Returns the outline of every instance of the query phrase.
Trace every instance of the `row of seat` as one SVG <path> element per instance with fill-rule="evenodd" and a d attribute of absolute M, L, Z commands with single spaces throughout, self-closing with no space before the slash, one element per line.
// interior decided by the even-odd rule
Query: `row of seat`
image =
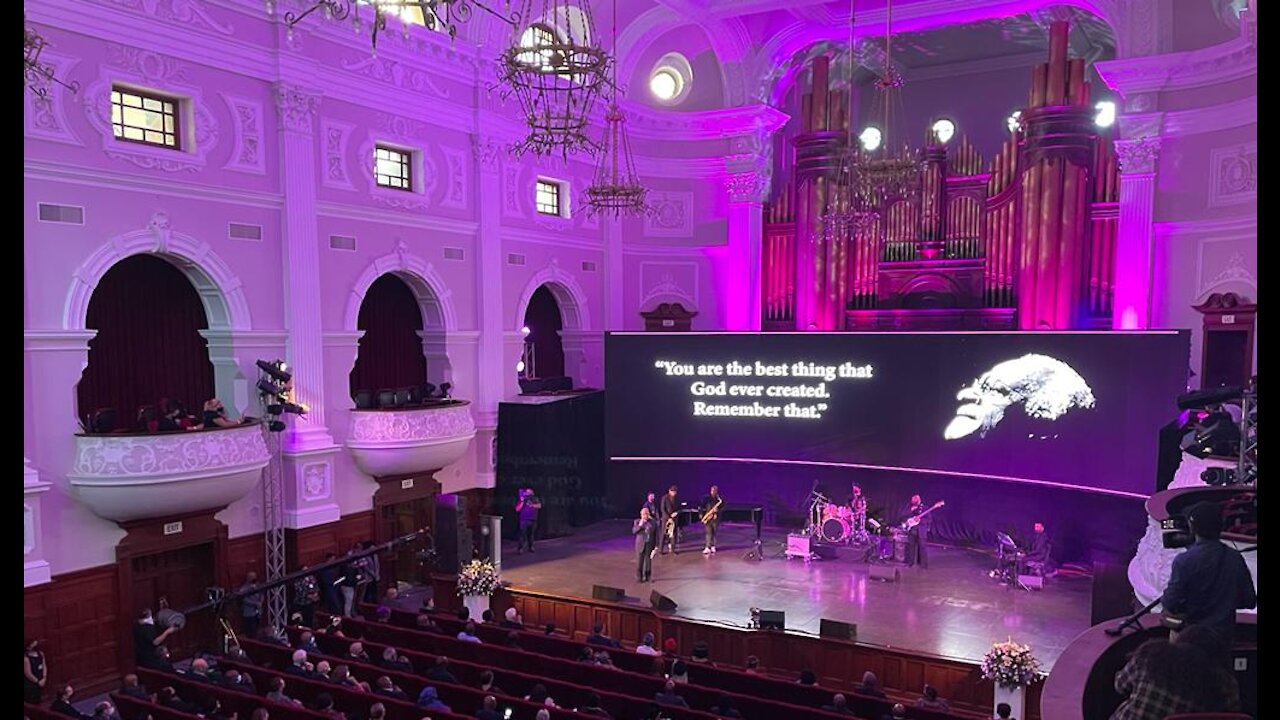
<path fill-rule="evenodd" d="M 508 629 L 480 624 L 476 631 L 484 643 L 480 645 L 455 639 L 463 622 L 438 612 L 431 616 L 445 634 L 436 634 L 416 629 L 416 614 L 393 610 L 390 625 L 356 619 L 344 620 L 344 628 L 371 641 L 390 644 L 398 648 L 419 650 L 467 660 L 494 669 L 500 667 L 509 669 L 536 668 L 539 676 L 582 677 L 582 683 L 594 687 L 614 687 L 632 697 L 651 698 L 663 685 L 661 660 L 619 649 L 610 655 L 613 668 L 596 666 L 576 661 L 583 648 L 602 649 L 576 640 L 532 631 L 517 631 L 519 649 L 506 647 Z M 777 713 L 802 711 L 820 717 L 840 717 L 817 709 L 831 704 L 834 691 L 735 670 L 688 662 L 690 684 L 681 686 L 680 693 L 695 707 L 708 708 L 716 704 L 723 693 L 748 717 L 779 717 Z M 893 703 L 883 699 L 846 693 L 849 709 L 861 717 L 878 718 L 890 712 Z M 923 720 L 946 720 L 964 715 L 912 709 L 911 716 Z"/>

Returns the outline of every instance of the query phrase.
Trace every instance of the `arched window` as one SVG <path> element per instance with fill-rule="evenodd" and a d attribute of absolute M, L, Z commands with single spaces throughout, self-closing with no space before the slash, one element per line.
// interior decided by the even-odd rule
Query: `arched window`
<path fill-rule="evenodd" d="M 163 398 L 181 404 L 190 412 L 199 414 L 205 402 L 214 396 L 214 374 L 205 339 L 199 331 L 208 327 L 206 311 L 194 286 L 181 271 L 161 257 L 140 254 L 123 259 L 108 270 L 95 289 L 88 305 L 86 326 L 97 333 L 89 343 L 88 362 L 77 388 L 79 416 L 90 430 L 93 416 L 108 409 L 116 417 L 108 425 L 120 430 L 147 429 L 139 426 L 139 414 L 157 406 Z M 110 431 L 105 425 L 98 430 Z"/>
<path fill-rule="evenodd" d="M 374 281 L 366 293 L 360 308 L 357 326 L 364 333 L 359 341 L 358 355 L 350 376 L 350 390 L 353 396 L 361 390 L 375 394 L 384 389 L 419 388 L 427 381 L 427 367 L 422 338 L 423 320 L 418 300 L 410 286 L 393 274 L 384 274 Z"/>
<path fill-rule="evenodd" d="M 533 293 L 525 314 L 525 326 L 530 330 L 526 340 L 531 346 L 532 362 L 525 372 L 531 378 L 556 378 L 564 376 L 564 355 L 560 333 L 562 329 L 562 317 L 559 305 L 550 289 L 544 284 Z"/>

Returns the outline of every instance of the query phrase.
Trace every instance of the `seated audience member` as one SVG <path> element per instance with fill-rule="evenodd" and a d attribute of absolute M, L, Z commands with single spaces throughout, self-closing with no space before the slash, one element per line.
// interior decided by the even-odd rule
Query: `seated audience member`
<path fill-rule="evenodd" d="M 376 679 L 374 691 L 377 694 L 397 699 L 405 700 L 409 699 L 408 695 L 398 686 L 394 684 L 390 677 L 384 675 Z"/>
<path fill-rule="evenodd" d="M 833 697 L 831 704 L 822 706 L 822 710 L 828 712 L 841 715 L 847 715 L 851 716 L 855 714 L 848 706 L 846 697 L 842 694 L 837 693 Z"/>
<path fill-rule="evenodd" d="M 198 713 L 198 709 L 194 704 L 187 702 L 179 696 L 176 690 L 172 686 L 167 686 L 160 689 L 157 695 L 157 704 L 161 705 L 170 709 L 185 713 L 192 714 Z"/>
<path fill-rule="evenodd" d="M 594 664 L 595 660 L 595 654 L 590 647 L 582 647 L 579 651 L 577 661 L 590 664 Z"/>
<path fill-rule="evenodd" d="M 186 677 L 194 681 L 213 684 L 216 680 L 211 676 L 208 662 L 202 658 L 196 658 L 191 663 Z"/>
<path fill-rule="evenodd" d="M 351 674 L 348 665 L 338 665 L 333 668 L 331 675 L 331 682 L 336 685 L 340 685 L 354 689 L 358 689 L 360 685 L 359 681 Z"/>
<path fill-rule="evenodd" d="M 940 698 L 936 689 L 930 685 L 926 684 L 923 689 L 922 697 L 917 700 L 915 704 L 916 708 L 935 710 L 945 712 L 949 711 L 949 705 L 946 700 Z"/>
<path fill-rule="evenodd" d="M 596 665 L 606 667 L 613 667 L 612 657 L 605 651 L 602 650 L 595 653 L 594 661 Z"/>
<path fill-rule="evenodd" d="M 520 635 L 518 631 L 512 630 L 506 634 L 506 646 L 510 648 L 515 648 L 519 649 L 521 646 L 520 639 Z"/>
<path fill-rule="evenodd" d="M 707 643 L 703 641 L 699 641 L 694 644 L 690 661 L 696 663 L 710 665 L 714 666 L 709 657 L 709 647 Z"/>
<path fill-rule="evenodd" d="M 1012 717 L 1012 707 L 1007 703 L 998 703 L 995 708 L 996 712 L 993 720 L 1017 720 Z"/>
<path fill-rule="evenodd" d="M 71 700 L 74 693 L 74 688 L 70 685 L 65 685 L 57 691 L 55 698 L 50 706 L 50 710 L 55 713 L 80 720 L 87 720 L 87 716 L 82 713 L 72 705 Z"/>
<path fill-rule="evenodd" d="M 250 676 L 235 669 L 228 669 L 223 676 L 223 685 L 230 689 L 253 694 L 258 694 Z"/>
<path fill-rule="evenodd" d="M 800 685 L 816 687 L 818 684 L 816 674 L 811 669 L 803 669 L 800 673 L 797 681 Z"/>
<path fill-rule="evenodd" d="M 689 707 L 687 702 L 675 692 L 676 685 L 673 681 L 669 680 L 665 684 L 663 690 L 655 694 L 654 701 L 660 705 L 687 708 Z"/>
<path fill-rule="evenodd" d="M 722 718 L 742 718 L 741 713 L 734 707 L 731 699 L 727 695 L 721 694 L 717 700 L 717 704 L 710 708 L 710 712 L 715 715 Z"/>
<path fill-rule="evenodd" d="M 591 634 L 587 637 L 586 642 L 589 644 L 617 648 L 622 646 L 619 642 L 609 637 L 605 633 L 605 627 L 603 622 L 596 622 L 593 626 Z"/>
<path fill-rule="evenodd" d="M 346 720 L 346 715 L 336 709 L 335 702 L 332 696 L 327 693 L 321 693 L 315 697 L 315 708 L 318 712 L 335 720 Z"/>
<path fill-rule="evenodd" d="M 269 710 L 263 708 L 256 708 L 250 716 L 250 720 L 270 720 Z"/>
<path fill-rule="evenodd" d="M 424 673 L 424 677 L 435 682 L 454 684 L 458 684 L 458 679 L 450 672 L 448 658 L 439 655 L 436 660 L 434 665 Z"/>
<path fill-rule="evenodd" d="M 387 713 L 385 705 L 381 703 L 375 703 L 369 707 L 368 720 L 386 720 L 386 713 Z"/>
<path fill-rule="evenodd" d="M 1112 715 L 1110 720 L 1136 720 L 1188 713 L 1236 712 L 1239 708 L 1239 688 L 1230 668 L 1229 644 L 1212 626 L 1191 626 L 1182 631 L 1172 640 L 1150 640 L 1139 648 L 1115 677 L 1115 691 L 1126 698 Z"/>
<path fill-rule="evenodd" d="M 206 429 L 217 427 L 233 427 L 238 426 L 244 423 L 244 419 L 229 419 L 226 415 L 226 408 L 219 399 L 215 398 L 208 401 L 204 404 L 202 424 L 201 422 L 201 428 Z"/>
<path fill-rule="evenodd" d="M 299 635 L 299 639 L 297 649 L 310 653 L 320 653 L 320 649 L 316 641 L 313 633 L 309 630 L 303 630 Z"/>
<path fill-rule="evenodd" d="M 601 706 L 601 700 L 598 694 L 594 692 L 587 692 L 585 704 L 578 708 L 577 712 L 582 715 L 594 717 L 609 718 L 613 717 Z"/>
<path fill-rule="evenodd" d="M 475 716 L 476 720 L 503 720 L 502 716 L 497 709 L 497 699 L 492 695 L 486 695 L 482 701 L 482 707 L 476 712 Z"/>
<path fill-rule="evenodd" d="M 525 696 L 525 700 L 550 707 L 557 707 L 554 701 L 549 695 L 547 688 L 542 683 L 536 683 L 533 687 L 529 695 Z"/>
<path fill-rule="evenodd" d="M 749 655 L 746 659 L 744 671 L 749 674 L 760 674 L 759 665 L 759 658 L 754 655 Z"/>
<path fill-rule="evenodd" d="M 312 675 L 313 667 L 308 661 L 308 656 L 306 651 L 300 649 L 293 652 L 290 665 L 285 668 L 285 673 L 306 677 Z"/>
<path fill-rule="evenodd" d="M 907 711 L 905 705 L 898 703 L 892 707 L 890 714 L 882 716 L 882 720 L 905 720 L 907 717 Z"/>
<path fill-rule="evenodd" d="M 452 712 L 451 708 L 442 701 L 439 697 L 436 688 L 432 686 L 426 686 L 421 691 L 416 702 L 417 706 L 422 709 L 448 713 Z"/>
<path fill-rule="evenodd" d="M 674 658 L 678 656 L 678 646 L 677 641 L 673 638 L 667 638 L 663 644 L 663 651 L 666 656 Z"/>
<path fill-rule="evenodd" d="M 551 720 L 551 715 L 549 710 L 544 708 L 539 710 L 535 716 L 535 720 Z"/>
<path fill-rule="evenodd" d="M 478 644 L 482 643 L 481 639 L 476 634 L 476 625 L 472 622 L 468 621 L 457 635 L 457 639 L 466 642 Z"/>
<path fill-rule="evenodd" d="M 557 630 L 557 626 L 553 623 L 547 623 L 544 627 L 544 634 L 548 636 L 556 635 Z"/>
<path fill-rule="evenodd" d="M 677 660 L 673 663 L 670 675 L 670 680 L 677 684 L 688 684 L 689 681 L 687 664 L 682 660 Z"/>
<path fill-rule="evenodd" d="M 1201 501 L 1184 512 L 1196 542 L 1174 558 L 1168 583 L 1161 597 L 1165 614 L 1180 619 L 1185 626 L 1206 625 L 1214 628 L 1228 639 L 1234 636 L 1237 609 L 1254 609 L 1257 604 L 1256 588 L 1249 570 L 1240 552 L 1220 541 L 1223 528 L 1222 505 Z"/>
<path fill-rule="evenodd" d="M 480 683 L 480 691 L 493 695 L 502 694 L 508 694 L 496 685 L 494 673 L 489 670 L 484 670 L 479 677 Z"/>
<path fill-rule="evenodd" d="M 162 400 L 159 410 L 160 415 L 157 421 L 157 430 L 161 432 L 171 432 L 185 429 L 192 426 L 184 408 L 180 403 Z"/>
<path fill-rule="evenodd" d="M 393 584 L 388 586 L 384 592 L 384 594 L 381 605 L 391 608 L 398 607 L 400 602 L 399 587 Z"/>
<path fill-rule="evenodd" d="M 91 716 L 92 720 L 121 720 L 120 716 L 111 702 L 106 700 L 98 702 L 95 706 L 93 715 Z M 206 712 L 204 716 L 207 720 L 227 720 L 226 716 L 220 713 L 220 708 L 215 708 L 215 713 L 210 713 Z"/>
<path fill-rule="evenodd" d="M 470 619 L 470 609 L 464 605 L 457 610 L 457 618 L 460 622 L 467 623 Z"/>
<path fill-rule="evenodd" d="M 481 624 L 485 624 L 490 625 L 495 624 L 495 615 L 491 609 L 487 609 L 482 612 L 481 620 Z"/>
<path fill-rule="evenodd" d="M 136 674 L 128 673 L 122 679 L 122 685 L 119 691 L 121 695 L 146 701 L 152 698 L 140 681 Z"/>
<path fill-rule="evenodd" d="M 315 665 L 312 677 L 317 680 L 327 682 L 333 682 L 331 677 L 332 671 L 331 664 L 325 660 L 320 660 Z"/>
<path fill-rule="evenodd" d="M 348 652 L 348 657 L 353 660 L 360 662 L 369 662 L 369 657 L 362 643 L 357 641 L 352 643 L 349 647 Z"/>
<path fill-rule="evenodd" d="M 638 654 L 652 656 L 657 656 L 662 653 L 652 646 L 656 641 L 653 633 L 649 632 L 643 636 L 641 643 L 636 646 L 635 651 Z"/>
<path fill-rule="evenodd" d="M 887 693 L 880 687 L 877 676 L 872 671 L 867 671 L 863 674 L 861 684 L 855 687 L 855 692 L 862 695 L 879 698 L 885 698 Z"/>
<path fill-rule="evenodd" d="M 510 629 L 523 629 L 524 625 L 521 617 L 513 606 L 505 611 L 502 627 Z"/>
<path fill-rule="evenodd" d="M 384 668 L 397 671 L 412 673 L 414 669 L 411 663 L 403 656 L 398 654 L 395 648 L 389 646 L 383 649 L 380 665 Z"/>
<path fill-rule="evenodd" d="M 442 632 L 441 628 L 436 624 L 431 616 L 425 613 L 421 613 L 417 615 L 415 623 L 418 629 L 421 630 L 438 633 Z"/>
<path fill-rule="evenodd" d="M 301 702 L 292 698 L 285 693 L 285 682 L 283 678 L 279 677 L 275 677 L 270 681 L 266 698 L 274 702 L 285 704 L 301 705 Z"/>

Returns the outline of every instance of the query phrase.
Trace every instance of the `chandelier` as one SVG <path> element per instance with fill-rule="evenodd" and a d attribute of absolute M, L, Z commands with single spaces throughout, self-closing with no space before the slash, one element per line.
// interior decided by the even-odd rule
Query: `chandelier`
<path fill-rule="evenodd" d="M 515 96 L 529 131 L 527 136 L 513 147 L 516 153 L 532 152 L 537 155 L 547 155 L 558 149 L 562 156 L 581 150 L 594 154 L 599 148 L 586 134 L 592 108 L 606 84 L 611 59 L 599 45 L 589 3 L 574 4 L 566 0 L 523 0 L 520 11 L 515 16 L 531 24 L 523 26 L 516 20 L 516 40 L 498 59 L 498 80 L 503 97 Z"/>
<path fill-rule="evenodd" d="M 586 189 L 588 210 L 594 214 L 612 213 L 616 218 L 622 215 L 641 216 L 651 211 L 646 201 L 647 189 L 641 184 L 635 168 L 625 124 L 625 117 L 617 105 L 617 67 L 615 62 L 612 67 L 611 92 L 610 103 L 605 115 L 604 137 L 600 145 L 601 152 L 592 184 Z M 613 48 L 617 47 L 617 0 L 613 1 Z"/>
<path fill-rule="evenodd" d="M 919 152 L 905 145 L 895 151 L 891 138 L 896 115 L 902 115 L 901 89 L 905 80 L 892 64 L 892 0 L 886 2 L 886 26 L 883 71 L 874 83 L 875 93 L 872 116 L 878 119 L 879 127 L 871 126 L 856 138 L 850 128 L 842 160 L 843 192 L 833 193 L 833 203 L 822 216 L 838 229 L 842 226 L 857 230 L 867 229 L 879 219 L 880 210 L 886 202 L 897 199 L 910 199 L 919 196 L 922 161 Z M 849 84 L 853 87 L 856 0 L 851 3 L 849 34 Z"/>
<path fill-rule="evenodd" d="M 47 96 L 50 82 L 60 85 L 74 93 L 79 90 L 79 83 L 63 81 L 57 78 L 53 66 L 40 62 L 40 54 L 47 44 L 43 37 L 27 25 L 24 17 L 24 80 L 26 87 L 39 97 L 43 98 Z"/>
<path fill-rule="evenodd" d="M 370 22 L 371 45 L 376 53 L 378 34 L 386 30 L 388 14 L 400 18 L 403 34 L 407 39 L 410 25 L 420 24 L 431 30 L 445 31 L 451 39 L 456 38 L 459 23 L 465 23 L 471 18 L 474 8 L 478 8 L 510 24 L 515 21 L 477 0 L 314 0 L 308 8 L 300 12 L 287 12 L 284 18 L 290 38 L 294 27 L 310 15 L 321 10 L 327 19 L 341 21 L 351 17 L 354 30 L 358 33 L 362 30 L 361 6 L 371 7 L 373 17 Z M 274 14 L 275 0 L 267 0 L 268 14 Z"/>

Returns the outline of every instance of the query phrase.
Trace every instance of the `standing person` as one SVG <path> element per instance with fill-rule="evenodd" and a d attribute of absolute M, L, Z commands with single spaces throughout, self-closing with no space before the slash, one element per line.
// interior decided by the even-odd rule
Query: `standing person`
<path fill-rule="evenodd" d="M 341 572 L 343 568 L 339 565 L 329 565 L 338 559 L 336 554 L 331 551 L 325 554 L 323 562 L 326 567 L 317 572 L 316 576 L 322 600 L 322 607 L 330 614 L 339 614 L 342 608 L 341 595 L 338 586 L 342 577 Z"/>
<path fill-rule="evenodd" d="M 153 612 L 149 608 L 143 610 L 133 629 L 133 637 L 135 661 L 136 665 L 153 669 L 167 670 L 169 667 L 162 654 L 163 644 L 168 637 L 178 630 L 173 626 L 167 627 L 161 631 L 156 629 Z"/>
<path fill-rule="evenodd" d="M 1207 625 L 1228 639 L 1234 637 L 1237 609 L 1253 609 L 1257 603 L 1256 589 L 1250 572 L 1240 552 L 1226 545 L 1219 540 L 1223 527 L 1222 506 L 1218 503 L 1200 502 L 1185 510 L 1190 531 L 1195 535 L 1195 543 L 1173 559 L 1170 578 L 1162 596 L 1162 603 L 1166 614 L 1182 621 L 1183 626 Z"/>
<path fill-rule="evenodd" d="M 345 617 L 353 617 L 357 590 L 361 583 L 361 568 L 358 562 L 350 557 L 357 551 L 359 546 L 355 545 L 348 552 L 348 560 L 341 567 L 341 574 L 339 584 L 342 597 L 342 612 Z"/>
<path fill-rule="evenodd" d="M 704 555 L 714 554 L 716 550 L 716 535 L 720 522 L 719 514 L 724 504 L 723 498 L 719 492 L 718 486 L 712 485 L 709 489 L 709 494 L 704 497 L 700 506 L 701 520 L 704 526 Z"/>
<path fill-rule="evenodd" d="M 245 635 L 251 638 L 258 638 L 261 619 L 262 607 L 264 599 L 262 591 L 257 591 L 242 595 L 240 600 L 243 628 Z M 243 593 L 253 590 L 258 584 L 258 577 L 255 571 L 249 571 L 246 575 L 244 583 L 238 588 L 237 593 Z"/>
<path fill-rule="evenodd" d="M 916 494 L 911 497 L 911 501 L 904 513 L 904 524 L 908 533 L 907 554 L 907 566 L 918 566 L 924 569 L 928 569 L 927 540 L 931 523 L 931 519 L 928 514 L 935 508 L 941 506 L 941 502 L 931 507 L 925 506 L 920 495 Z"/>
<path fill-rule="evenodd" d="M 26 645 L 24 657 L 24 703 L 37 704 L 41 701 L 42 691 L 46 684 L 47 676 L 47 667 L 44 653 L 40 650 L 38 641 L 31 641 Z"/>
<path fill-rule="evenodd" d="M 661 499 L 659 516 L 661 525 L 660 551 L 665 555 L 669 547 L 671 553 L 675 555 L 678 542 L 678 516 L 680 508 L 677 486 L 671 485 Z"/>
<path fill-rule="evenodd" d="M 657 529 L 649 509 L 646 505 L 641 508 L 639 518 L 633 522 L 634 547 L 636 554 L 638 582 L 651 582 L 652 558 L 656 547 L 657 535 Z"/>
<path fill-rule="evenodd" d="M 650 491 L 647 495 L 643 506 L 649 510 L 651 518 L 656 520 L 659 516 L 659 509 L 657 503 L 656 494 Z"/>
<path fill-rule="evenodd" d="M 363 601 L 370 604 L 377 603 L 379 599 L 378 589 L 380 580 L 380 560 L 376 553 L 365 557 L 364 562 L 367 582 L 363 597 Z M 366 541 L 363 545 L 363 550 L 367 551 L 373 549 L 376 545 L 371 541 Z"/>
<path fill-rule="evenodd" d="M 320 591 L 318 579 L 314 574 L 308 573 L 293 583 L 293 606 L 296 613 L 301 616 L 303 625 L 309 628 L 314 628 L 314 615 L 315 607 L 320 599 Z M 308 569 L 304 565 L 303 570 Z"/>
<path fill-rule="evenodd" d="M 519 491 L 519 498 L 515 508 L 518 519 L 518 542 L 517 553 L 521 553 L 526 547 L 531 554 L 534 550 L 533 542 L 539 510 L 543 507 L 541 501 L 531 488 L 524 488 Z"/>

